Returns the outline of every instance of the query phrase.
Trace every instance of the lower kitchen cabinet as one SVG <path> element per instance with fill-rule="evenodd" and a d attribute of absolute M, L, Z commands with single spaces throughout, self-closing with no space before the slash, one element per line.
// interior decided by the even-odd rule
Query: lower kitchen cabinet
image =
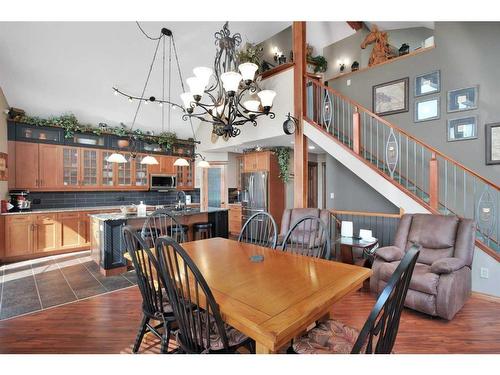
<path fill-rule="evenodd" d="M 31 215 L 18 215 L 14 216 L 9 216 L 5 218 L 5 258 L 19 256 L 28 255 L 33 253 L 33 234 L 34 230 L 33 221 Z"/>
<path fill-rule="evenodd" d="M 60 229 L 60 225 L 56 217 L 56 214 L 38 214 L 33 217 L 34 232 L 33 230 L 33 253 L 39 253 L 59 250 L 60 246 L 58 233 Z"/>
<path fill-rule="evenodd" d="M 230 204 L 228 205 L 229 209 L 229 232 L 233 235 L 239 235 L 240 232 L 243 224 L 242 221 L 242 211 L 241 204 Z"/>
<path fill-rule="evenodd" d="M 90 242 L 88 241 L 89 235 L 89 218 L 79 212 L 66 212 L 57 214 L 61 226 L 60 237 L 60 245 L 62 249 L 84 247 Z"/>

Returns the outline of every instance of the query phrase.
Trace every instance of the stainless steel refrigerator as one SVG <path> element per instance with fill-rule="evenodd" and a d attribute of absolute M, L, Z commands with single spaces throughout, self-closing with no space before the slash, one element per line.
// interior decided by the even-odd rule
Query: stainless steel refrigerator
<path fill-rule="evenodd" d="M 268 172 L 262 171 L 260 172 L 256 172 L 242 173 L 242 217 L 242 223 L 246 222 L 248 218 L 257 212 L 269 211 L 269 202 L 268 198 L 269 184 Z"/>

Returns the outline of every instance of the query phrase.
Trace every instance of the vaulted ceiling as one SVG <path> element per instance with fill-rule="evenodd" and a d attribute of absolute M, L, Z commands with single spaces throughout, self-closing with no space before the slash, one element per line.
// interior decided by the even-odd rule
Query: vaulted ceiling
<path fill-rule="evenodd" d="M 122 97 L 113 95 L 112 87 L 116 86 L 131 94 L 140 95 L 156 44 L 144 36 L 134 22 L 0 22 L 0 84 L 10 106 L 24 109 L 28 114 L 42 116 L 58 115 L 69 112 L 74 113 L 80 121 L 95 124 L 103 122 L 113 126 L 120 123 L 131 124 L 136 105 Z M 198 65 L 212 66 L 215 54 L 214 33 L 222 28 L 223 22 L 140 22 L 143 29 L 150 35 L 159 36 L 161 27 L 172 29 L 177 47 L 184 79 L 192 75 L 192 69 Z M 230 31 L 241 33 L 243 41 L 260 42 L 289 26 L 291 22 L 229 22 Z M 161 107 L 150 104 L 141 108 L 136 126 L 148 130 L 161 131 Z M 146 95 L 161 96 L 161 53 L 154 67 Z M 171 129 L 183 138 L 192 136 L 189 123 L 182 120 L 180 111 L 172 111 Z M 172 99 L 180 104 L 181 85 L 173 63 Z M 167 121 L 164 130 L 169 130 Z"/>

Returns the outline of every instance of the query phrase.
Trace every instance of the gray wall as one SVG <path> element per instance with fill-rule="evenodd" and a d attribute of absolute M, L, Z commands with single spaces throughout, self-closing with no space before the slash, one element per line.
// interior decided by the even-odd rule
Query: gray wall
<path fill-rule="evenodd" d="M 263 48 L 263 59 L 269 63 L 275 64 L 274 59 L 274 55 L 273 48 L 276 47 L 286 56 L 288 63 L 290 60 L 290 53 L 292 49 L 292 28 L 290 25 L 289 27 L 267 39 L 260 44 Z"/>
<path fill-rule="evenodd" d="M 329 85 L 371 109 L 372 86 L 381 83 L 404 77 L 410 77 L 410 89 L 409 112 L 387 116 L 387 120 L 404 129 L 419 139 L 496 183 L 500 184 L 500 165 L 489 166 L 485 165 L 485 124 L 500 121 L 500 107 L 499 103 L 500 73 L 498 66 L 500 59 L 500 22 L 436 22 L 434 31 L 436 48 L 430 51 L 415 56 L 361 72 L 347 77 L 329 81 Z M 441 70 L 441 118 L 437 120 L 417 123 L 413 123 L 414 109 L 414 80 L 416 76 L 435 70 Z M 446 114 L 446 95 L 448 90 L 466 87 L 479 84 L 479 104 L 477 110 Z M 446 142 L 446 120 L 471 115 L 478 115 L 478 139 L 465 141 Z M 347 86 L 347 79 L 351 79 L 351 85 Z"/>
<path fill-rule="evenodd" d="M 330 155 L 326 155 L 326 207 L 332 209 L 369 212 L 392 213 L 399 213 L 399 209 L 342 164 Z M 329 195 L 334 192 L 334 198 L 333 201 Z"/>

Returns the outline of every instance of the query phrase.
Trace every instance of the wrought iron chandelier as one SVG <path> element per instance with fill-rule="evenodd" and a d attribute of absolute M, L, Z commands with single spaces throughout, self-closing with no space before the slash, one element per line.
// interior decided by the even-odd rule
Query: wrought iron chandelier
<path fill-rule="evenodd" d="M 271 90 L 260 90 L 255 78 L 258 66 L 249 62 L 242 63 L 237 66 L 236 49 L 241 43 L 242 39 L 239 33 L 231 35 L 227 21 L 221 30 L 215 33 L 216 54 L 213 69 L 208 67 L 197 67 L 193 69 L 194 76 L 187 79 L 186 82 L 190 91 L 180 95 L 186 112 L 183 116 L 184 120 L 195 118 L 213 125 L 212 132 L 219 136 L 228 137 L 237 137 L 241 132 L 240 126 L 251 122 L 255 127 L 257 117 L 265 115 L 274 120 L 275 115 L 271 110 L 276 93 Z M 209 103 L 202 103 L 203 96 L 208 97 Z"/>
<path fill-rule="evenodd" d="M 148 39 L 156 41 L 156 45 L 143 88 L 140 96 L 129 94 L 113 86 L 114 94 L 124 96 L 131 102 L 137 102 L 137 106 L 130 129 L 130 143 L 132 146 L 132 157 L 135 158 L 136 144 L 132 131 L 137 119 L 140 109 L 143 104 L 156 103 L 161 107 L 161 116 L 162 134 L 165 130 L 165 107 L 167 107 L 168 113 L 168 130 L 170 133 L 171 119 L 171 110 L 178 108 L 183 111 L 186 111 L 182 106 L 173 102 L 171 98 L 172 66 L 172 57 L 174 57 L 182 90 L 184 91 L 184 86 L 174 38 L 172 31 L 166 28 L 162 28 L 158 37 L 151 37 L 144 31 L 138 22 L 136 22 L 139 29 Z M 160 43 L 162 46 L 161 52 L 162 56 L 162 91 L 161 98 L 145 95 L 153 67 L 160 49 Z M 123 155 L 118 153 L 112 153 L 106 161 L 118 163 L 126 163 L 127 161 Z M 198 155 L 201 159 L 198 165 L 203 168 L 207 168 L 211 166 L 200 153 L 193 153 L 193 161 Z M 141 160 L 141 164 L 148 164 L 153 165 L 158 163 L 157 159 L 150 155 L 147 155 Z M 167 49 L 166 42 L 168 38 L 168 90 L 167 97 L 165 96 L 166 86 L 166 53 Z M 174 166 L 189 166 L 189 162 L 185 159 L 180 157 L 174 161 Z M 196 140 L 192 122 L 190 119 L 191 130 L 193 135 L 194 144 L 201 143 Z"/>

